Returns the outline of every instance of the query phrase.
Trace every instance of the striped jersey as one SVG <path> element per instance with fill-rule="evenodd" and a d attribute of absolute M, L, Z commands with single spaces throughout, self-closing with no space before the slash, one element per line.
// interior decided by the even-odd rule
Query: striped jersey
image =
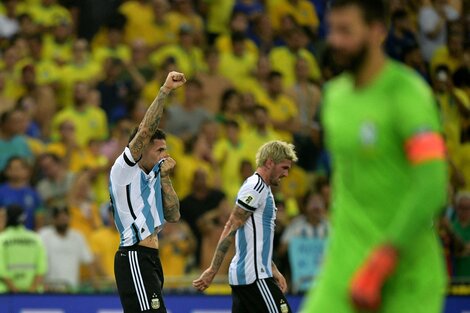
<path fill-rule="evenodd" d="M 114 216 L 115 223 L 120 235 L 120 246 L 130 246 L 136 244 L 150 235 L 164 223 L 164 218 L 160 170 L 161 160 L 148 175 L 138 166 L 136 161 L 134 160 L 128 147 L 126 147 L 124 151 L 116 160 L 111 169 L 109 189 Z"/>
<path fill-rule="evenodd" d="M 245 285 L 250 284 L 257 280 L 272 277 L 272 263 L 273 243 L 276 214 L 276 208 L 273 195 L 270 188 L 263 180 L 259 174 L 255 173 L 244 182 L 238 193 L 236 201 L 236 205 L 253 213 L 243 226 L 237 230 L 235 240 L 236 253 L 230 265 L 229 272 L 229 283 L 232 285 Z"/>

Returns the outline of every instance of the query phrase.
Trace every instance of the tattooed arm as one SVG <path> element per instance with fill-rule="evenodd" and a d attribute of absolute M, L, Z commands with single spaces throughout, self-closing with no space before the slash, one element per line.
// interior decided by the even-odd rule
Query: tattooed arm
<path fill-rule="evenodd" d="M 163 200 L 163 205 L 164 217 L 166 221 L 171 222 L 177 222 L 180 218 L 180 212 L 179 210 L 180 206 L 178 197 L 172 185 L 171 180 L 169 174 L 174 167 L 176 163 L 171 157 L 167 157 L 161 166 L 161 181 Z"/>
<path fill-rule="evenodd" d="M 233 244 L 236 232 L 247 220 L 253 213 L 236 206 L 226 224 L 224 229 L 222 233 L 213 258 L 211 265 L 207 270 L 203 272 L 199 278 L 193 281 L 193 286 L 198 290 L 202 291 L 208 288 L 218 271 L 224 259 L 227 252 L 232 244 Z"/>
<path fill-rule="evenodd" d="M 149 143 L 150 139 L 158 127 L 164 106 L 164 100 L 171 90 L 178 88 L 186 82 L 186 80 L 183 74 L 176 72 L 170 72 L 168 75 L 164 84 L 161 88 L 157 96 L 146 112 L 144 118 L 140 124 L 136 135 L 129 144 L 129 148 L 135 161 L 139 159 L 145 146 Z"/>

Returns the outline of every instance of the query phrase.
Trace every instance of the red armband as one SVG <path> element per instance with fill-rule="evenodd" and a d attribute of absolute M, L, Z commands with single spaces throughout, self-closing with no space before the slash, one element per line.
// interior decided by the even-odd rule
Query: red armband
<path fill-rule="evenodd" d="M 405 149 L 407 157 L 410 162 L 415 165 L 423 163 L 427 161 L 436 160 L 444 160 L 446 152 L 444 141 L 441 135 L 435 132 L 423 132 L 415 135 L 407 140 L 405 144 Z"/>

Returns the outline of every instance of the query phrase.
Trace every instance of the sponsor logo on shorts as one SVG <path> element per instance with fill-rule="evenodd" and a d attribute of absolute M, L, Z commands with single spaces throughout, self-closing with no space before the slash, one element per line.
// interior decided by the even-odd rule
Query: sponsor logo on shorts
<path fill-rule="evenodd" d="M 280 304 L 280 309 L 281 313 L 288 313 L 289 311 L 288 305 L 287 305 L 283 299 L 281 299 Z"/>

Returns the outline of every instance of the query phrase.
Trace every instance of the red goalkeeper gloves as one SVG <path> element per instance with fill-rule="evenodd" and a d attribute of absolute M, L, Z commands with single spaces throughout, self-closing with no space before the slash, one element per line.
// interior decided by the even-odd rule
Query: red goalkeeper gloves
<path fill-rule="evenodd" d="M 381 246 L 373 250 L 371 254 L 364 264 L 358 269 L 353 278 L 350 287 L 350 296 L 354 306 L 360 310 L 376 311 L 380 306 L 381 302 L 381 290 L 386 280 L 393 272 L 396 266 L 398 258 L 397 250 L 390 246 Z"/>

